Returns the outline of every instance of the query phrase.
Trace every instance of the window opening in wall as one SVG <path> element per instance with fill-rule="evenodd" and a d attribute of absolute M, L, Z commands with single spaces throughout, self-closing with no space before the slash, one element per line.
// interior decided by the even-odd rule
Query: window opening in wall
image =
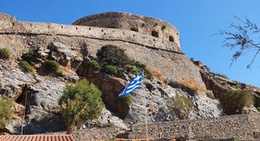
<path fill-rule="evenodd" d="M 108 25 L 107 28 L 116 28 L 116 26 L 114 25 Z"/>
<path fill-rule="evenodd" d="M 165 30 L 166 28 L 166 26 L 164 24 L 161 29 L 161 30 Z"/>
<path fill-rule="evenodd" d="M 61 29 L 63 29 L 63 26 L 61 26 Z"/>
<path fill-rule="evenodd" d="M 169 41 L 174 42 L 174 38 L 171 36 L 169 36 Z"/>
<path fill-rule="evenodd" d="M 152 36 L 157 37 L 159 37 L 159 33 L 156 31 L 152 31 Z"/>
<path fill-rule="evenodd" d="M 76 27 L 76 30 L 78 30 L 78 27 Z"/>
<path fill-rule="evenodd" d="M 131 32 L 132 31 L 138 32 L 138 28 L 130 28 Z"/>

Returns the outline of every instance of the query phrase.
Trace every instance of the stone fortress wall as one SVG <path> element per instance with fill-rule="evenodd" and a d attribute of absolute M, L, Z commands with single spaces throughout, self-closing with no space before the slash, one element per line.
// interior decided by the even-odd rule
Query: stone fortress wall
<path fill-rule="evenodd" d="M 6 14 L 0 13 L 0 33 L 5 34 L 17 33 L 22 34 L 45 35 L 49 35 L 53 36 L 57 35 L 83 37 L 106 40 L 117 41 L 123 41 L 137 44 L 153 48 L 164 50 L 171 51 L 182 54 L 182 52 L 180 48 L 179 39 L 177 35 L 174 36 L 177 42 L 175 42 L 171 39 L 173 41 L 166 40 L 166 39 L 144 34 L 134 31 L 129 30 L 112 28 L 100 27 L 87 26 L 79 25 L 69 25 L 49 23 L 28 22 L 24 22 L 16 21 L 15 18 Z M 174 33 L 178 33 L 176 29 L 172 27 L 172 30 L 175 30 Z M 170 25 L 167 25 L 166 29 L 170 27 Z M 171 30 L 167 30 L 168 33 Z"/>
<path fill-rule="evenodd" d="M 179 47 L 180 45 L 179 31 L 172 25 L 169 23 L 155 18 L 132 14 L 119 12 L 108 12 L 106 13 L 97 14 L 89 16 L 88 16 L 81 18 L 73 23 L 75 25 L 83 25 L 87 26 L 100 27 L 113 28 L 129 30 L 133 31 L 147 35 L 159 38 L 170 41 L 171 42 L 175 42 Z"/>

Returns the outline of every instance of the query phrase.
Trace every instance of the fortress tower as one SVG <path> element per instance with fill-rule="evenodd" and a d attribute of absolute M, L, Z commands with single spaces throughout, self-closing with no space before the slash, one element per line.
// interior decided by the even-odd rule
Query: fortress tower
<path fill-rule="evenodd" d="M 180 48 L 180 42 L 179 33 L 177 29 L 174 26 L 167 22 L 157 19 L 150 17 L 143 16 L 126 13 L 118 12 L 106 12 L 108 13 L 104 13 L 87 16 L 79 19 L 72 24 L 75 25 L 80 25 L 96 27 L 110 28 L 114 28 L 121 29 L 129 30 L 159 38 L 170 41 L 176 43 Z"/>

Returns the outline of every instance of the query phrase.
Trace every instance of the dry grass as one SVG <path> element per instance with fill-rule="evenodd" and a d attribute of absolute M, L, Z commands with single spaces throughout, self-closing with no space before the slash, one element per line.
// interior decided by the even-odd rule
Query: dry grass
<path fill-rule="evenodd" d="M 205 88 L 196 83 L 196 81 L 192 78 L 186 78 L 182 80 L 180 84 L 186 87 L 191 89 L 192 90 L 201 92 L 205 92 L 207 90 Z"/>
<path fill-rule="evenodd" d="M 166 84 L 164 80 L 162 72 L 158 70 L 152 69 L 146 67 L 147 70 L 154 76 L 159 79 L 162 84 L 162 87 L 165 88 L 166 88 Z"/>

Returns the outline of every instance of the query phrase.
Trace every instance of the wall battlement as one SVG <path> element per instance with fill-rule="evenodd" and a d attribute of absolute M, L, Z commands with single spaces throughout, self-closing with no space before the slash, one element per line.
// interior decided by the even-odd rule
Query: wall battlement
<path fill-rule="evenodd" d="M 155 37 L 129 30 L 112 28 L 94 27 L 90 26 L 70 25 L 69 25 L 50 23 L 25 22 L 23 22 L 15 21 L 15 19 L 9 20 L 11 21 L 5 20 L 4 20 L 0 16 L 0 21 L 1 25 L 0 30 L 0 34 L 26 34 L 41 35 L 45 35 L 56 36 L 54 35 L 71 36 L 82 37 L 98 39 L 105 40 L 109 40 L 116 41 L 116 40 L 128 42 L 137 44 L 154 48 L 158 49 L 171 51 L 176 52 L 182 54 L 182 52 L 180 48 L 177 43 L 169 41 L 159 38 Z"/>

